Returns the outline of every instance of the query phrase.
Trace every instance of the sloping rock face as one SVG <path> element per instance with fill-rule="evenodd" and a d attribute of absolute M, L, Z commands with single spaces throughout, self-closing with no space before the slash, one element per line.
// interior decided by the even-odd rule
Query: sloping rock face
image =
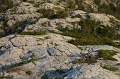
<path fill-rule="evenodd" d="M 78 6 L 75 2 L 75 0 L 16 0 L 18 1 L 14 0 L 13 1 L 14 6 L 6 11 L 5 13 L 0 13 L 0 35 L 4 36 L 5 35 L 10 32 L 15 34 L 0 38 L 0 78 L 6 79 L 6 77 L 12 77 L 9 79 L 119 79 L 120 77 L 120 53 L 119 53 L 113 57 L 119 61 L 113 61 L 98 59 L 97 56 L 98 53 L 97 50 L 114 50 L 120 52 L 120 49 L 116 48 L 112 46 L 105 45 L 101 45 L 77 46 L 71 45 L 73 44 L 68 43 L 71 39 L 75 39 L 74 38 L 57 34 L 57 33 L 61 33 L 57 28 L 57 27 L 64 28 L 69 28 L 67 29 L 72 30 L 75 28 L 81 30 L 82 28 L 79 23 L 83 20 L 86 19 L 94 20 L 98 22 L 99 21 L 100 21 L 100 25 L 107 26 L 107 25 L 112 26 L 116 25 L 113 23 L 119 23 L 120 21 L 113 16 L 111 15 L 95 13 L 89 13 L 81 10 L 77 10 Z M 98 7 L 93 1 L 95 0 L 84 0 L 83 2 L 84 6 L 90 5 L 93 9 L 94 8 L 96 12 Z M 26 35 L 18 34 L 16 33 L 22 32 L 27 33 L 42 32 L 40 31 L 45 31 L 48 33 L 45 35 Z M 118 67 L 118 71 L 114 72 L 103 69 L 103 66 L 107 64 L 114 67 Z M 93 58 L 97 61 L 94 63 L 90 64 L 86 62 L 89 58 Z M 104 3 L 110 2 L 110 0 L 104 1 L 106 0 L 102 0 L 101 4 L 102 3 L 106 2 Z M 58 17 L 61 15 L 65 15 L 66 16 Z M 81 63 L 80 60 L 86 61 Z M 75 61 L 79 61 L 76 64 Z M 120 28 L 119 30 L 118 28 L 118 34 L 119 32 Z"/>
<path fill-rule="evenodd" d="M 67 77 L 66 75 L 65 79 L 118 79 L 120 78 L 108 71 L 106 71 L 99 66 L 100 65 L 84 65 L 79 67 L 78 67 L 69 71 L 68 73 L 67 71 Z"/>
<path fill-rule="evenodd" d="M 0 50 L 0 70 L 4 72 L 4 73 L 7 72 L 3 70 L 7 70 L 8 75 L 13 75 L 14 77 L 12 78 L 17 79 L 15 78 L 20 79 L 20 78 L 27 79 L 32 79 L 38 77 L 38 78 L 42 76 L 45 72 L 45 71 L 53 69 L 54 70 L 64 67 L 68 69 L 71 67 L 65 63 L 69 60 L 70 56 L 77 55 L 80 53 L 80 50 L 76 47 L 73 45 L 65 43 L 66 41 L 66 39 L 63 39 L 62 37 L 58 35 L 50 34 L 50 37 L 54 37 L 50 39 L 44 39 L 45 36 L 18 36 L 10 36 L 1 38 L 0 41 L 1 46 L 2 46 Z M 32 62 L 22 66 L 23 67 L 15 67 L 15 70 L 14 68 L 9 70 L 9 69 L 6 69 L 11 65 L 12 65 L 16 63 L 22 62 L 23 60 L 27 60 L 32 59 L 29 57 L 33 54 L 35 54 L 35 56 L 40 60 L 33 63 Z M 27 70 L 30 70 L 35 73 L 33 73 L 33 77 L 28 76 L 30 75 L 25 75 Z M 54 43 L 56 45 L 56 41 L 57 43 L 61 43 L 61 45 L 55 46 L 54 47 Z M 37 40 L 41 38 L 42 38 L 46 41 Z M 17 74 L 17 69 L 22 74 Z M 57 39 L 53 39 L 56 37 L 61 37 L 61 38 Z M 41 45 L 37 44 L 41 42 Z M 41 74 L 40 76 L 40 71 L 42 71 Z M 64 42 L 63 45 L 61 42 Z M 67 61 L 66 62 L 62 62 L 65 61 Z M 59 40 L 61 39 L 61 41 Z M 43 42 L 43 46 L 42 44 Z M 53 41 L 55 42 L 52 42 Z M 75 49 L 72 49 L 73 48 Z"/>
<path fill-rule="evenodd" d="M 26 35 L 11 35 L 0 39 L 0 71 L 3 71 L 0 73 L 4 76 L 13 76 L 13 79 L 38 79 L 42 77 L 46 77 L 49 79 L 57 78 L 58 79 L 62 78 L 63 79 L 84 79 L 82 78 L 91 79 L 119 79 L 119 76 L 114 74 L 113 72 L 107 71 L 101 67 L 100 68 L 101 63 L 100 62 L 92 64 L 93 65 L 83 64 L 76 64 L 72 63 L 73 61 L 77 59 L 81 59 L 86 53 L 93 52 L 93 56 L 94 55 L 96 50 L 102 49 L 106 49 L 105 48 L 110 50 L 115 49 L 111 46 L 82 46 L 80 47 L 84 50 L 81 50 L 75 46 L 68 43 L 66 42 L 71 39 L 73 38 L 65 36 L 49 33 L 51 34 L 40 36 L 41 35 L 36 36 Z M 14 68 L 8 68 L 11 66 L 17 63 L 23 62 L 28 60 L 29 62 L 26 63 L 22 65 L 13 67 Z M 32 57 L 36 57 L 38 60 L 31 62 L 30 61 Z M 28 71 L 32 73 L 33 74 L 28 75 L 27 73 Z"/>
<path fill-rule="evenodd" d="M 26 2 L 22 2 L 16 9 L 17 14 L 18 13 L 22 13 L 20 14 L 25 13 L 32 13 L 36 12 L 36 8 L 35 7 L 34 8 L 32 4 L 31 6 L 31 4 Z"/>
<path fill-rule="evenodd" d="M 66 28 L 72 29 L 75 27 L 71 24 L 69 23 L 73 23 L 76 22 L 76 25 L 78 21 L 79 23 L 80 19 L 81 18 L 72 18 L 60 19 L 56 19 L 50 20 L 46 18 L 42 18 L 38 20 L 39 21 L 35 23 L 37 24 L 34 24 L 26 26 L 24 31 L 41 31 L 43 29 L 47 29 L 48 31 L 51 30 L 52 31 L 53 30 L 57 30 L 56 27 L 60 26 L 60 27 L 64 28 L 68 27 Z M 79 28 L 81 27 L 79 26 L 78 26 Z M 77 25 L 76 26 L 77 28 Z"/>

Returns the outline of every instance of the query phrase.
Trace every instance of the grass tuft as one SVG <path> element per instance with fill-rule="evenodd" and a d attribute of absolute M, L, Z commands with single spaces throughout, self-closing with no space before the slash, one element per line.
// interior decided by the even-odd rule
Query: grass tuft
<path fill-rule="evenodd" d="M 104 69 L 111 71 L 117 71 L 119 69 L 116 67 L 112 67 L 108 65 L 103 66 Z"/>
<path fill-rule="evenodd" d="M 26 74 L 31 75 L 33 74 L 32 71 L 28 70 L 30 71 L 26 71 Z"/>
<path fill-rule="evenodd" d="M 98 51 L 98 56 L 104 59 L 104 60 L 108 60 L 117 61 L 117 59 L 113 58 L 113 55 L 116 55 L 118 52 L 111 50 L 98 50 L 97 53 Z"/>
<path fill-rule="evenodd" d="M 22 32 L 21 35 L 45 35 L 46 33 L 47 32 L 43 31 L 38 32 L 35 31 L 31 32 Z"/>

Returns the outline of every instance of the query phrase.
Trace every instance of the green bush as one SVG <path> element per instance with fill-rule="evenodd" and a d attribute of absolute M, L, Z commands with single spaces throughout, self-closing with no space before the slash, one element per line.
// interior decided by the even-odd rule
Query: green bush
<path fill-rule="evenodd" d="M 63 10 L 59 8 L 56 8 L 52 9 L 41 9 L 36 12 L 38 12 L 42 14 L 42 16 L 40 17 L 45 18 L 53 19 L 56 18 L 64 18 L 68 17 L 68 11 L 67 10 Z"/>
<path fill-rule="evenodd" d="M 11 29 L 11 33 L 13 33 L 19 31 L 19 29 L 22 25 L 22 21 L 18 21 L 13 25 L 15 26 L 11 27 L 10 31 Z"/>
<path fill-rule="evenodd" d="M 85 8 L 83 4 L 83 0 L 75 0 L 76 5 L 77 5 L 79 10 L 83 10 L 84 12 Z"/>
<path fill-rule="evenodd" d="M 69 30 L 68 28 L 57 27 L 56 29 L 57 29 L 62 32 L 61 34 L 65 36 L 68 36 L 76 38 L 80 38 L 81 37 L 81 33 L 79 29 L 74 28 L 73 30 Z"/>
<path fill-rule="evenodd" d="M 100 38 L 101 37 L 97 38 L 96 38 L 92 36 L 80 36 L 82 37 L 78 39 L 78 38 L 73 40 L 73 39 L 68 42 L 77 46 L 78 45 L 106 45 L 117 46 L 116 43 L 114 43 L 111 39 L 106 37 Z"/>
<path fill-rule="evenodd" d="M 103 66 L 104 69 L 106 69 L 110 71 L 117 71 L 119 69 L 116 67 L 112 67 L 108 65 Z"/>
<path fill-rule="evenodd" d="M 118 65 L 120 65 L 120 63 L 115 64 Z"/>
<path fill-rule="evenodd" d="M 37 32 L 38 31 L 28 32 L 30 31 L 26 32 L 19 33 L 22 35 L 45 35 L 47 33 L 45 31 L 41 31 Z"/>
<path fill-rule="evenodd" d="M 17 32 L 20 32 L 21 31 L 21 27 L 23 22 L 22 21 L 18 21 L 12 26 L 10 26 L 6 23 L 9 21 L 5 20 L 3 24 L 4 28 L 3 27 L 4 31 L 4 35 L 2 36 L 10 34 Z"/>
<path fill-rule="evenodd" d="M 55 46 L 59 46 L 61 44 L 54 43 Z"/>
<path fill-rule="evenodd" d="M 32 71 L 28 70 L 30 71 L 26 71 L 26 74 L 31 75 L 33 74 Z"/>
<path fill-rule="evenodd" d="M 94 0 L 94 2 L 95 4 L 100 5 L 101 1 L 102 0 Z"/>
<path fill-rule="evenodd" d="M 17 63 L 8 67 L 8 69 L 10 69 L 16 67 L 21 66 L 28 63 L 28 61 L 23 61 L 18 63 Z"/>
<path fill-rule="evenodd" d="M 55 29 L 57 29 L 62 32 L 61 34 L 65 36 L 69 36 L 75 38 L 74 40 L 70 40 L 69 43 L 71 43 L 75 45 L 106 45 L 117 46 L 116 43 L 115 43 L 111 40 L 115 38 L 115 32 L 116 34 L 115 29 L 114 27 L 102 26 L 100 26 L 100 22 L 96 22 L 95 20 L 86 19 L 81 21 L 80 20 L 79 24 L 81 27 L 81 29 L 77 28 L 73 28 L 72 30 L 67 29 L 69 28 L 64 28 L 60 27 L 60 26 Z"/>
<path fill-rule="evenodd" d="M 90 64 L 98 62 L 97 61 L 97 59 L 95 58 L 92 58 L 88 59 L 84 59 L 86 60 L 81 59 L 77 59 L 72 62 L 74 64 L 79 64 L 86 63 Z"/>
<path fill-rule="evenodd" d="M 45 36 L 44 39 L 51 39 L 51 37 L 49 36 Z"/>
<path fill-rule="evenodd" d="M 0 74 L 0 79 L 12 79 L 13 77 L 9 75 L 7 76 L 1 76 Z"/>
<path fill-rule="evenodd" d="M 44 75 L 39 79 L 50 79 L 45 75 Z"/>
<path fill-rule="evenodd" d="M 0 13 L 3 13 L 7 11 L 8 9 L 13 7 L 13 1 L 11 0 L 0 0 Z"/>
<path fill-rule="evenodd" d="M 29 57 L 32 59 L 28 60 L 28 64 L 30 62 L 38 61 L 40 59 L 38 58 L 37 58 L 35 54 L 33 54 Z"/>
<path fill-rule="evenodd" d="M 116 55 L 118 52 L 111 50 L 98 50 L 97 53 L 98 51 L 98 56 L 104 59 L 104 60 L 108 60 L 117 61 L 117 59 L 113 58 L 113 55 Z"/>
<path fill-rule="evenodd" d="M 85 63 L 85 61 L 80 59 L 77 59 L 75 60 L 71 63 L 76 64 L 78 63 L 79 64 Z"/>

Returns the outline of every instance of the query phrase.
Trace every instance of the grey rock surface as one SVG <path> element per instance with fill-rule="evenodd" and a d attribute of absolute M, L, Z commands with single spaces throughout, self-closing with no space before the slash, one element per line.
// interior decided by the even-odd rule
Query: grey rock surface
<path fill-rule="evenodd" d="M 67 77 L 66 75 L 65 79 L 118 79 L 120 78 L 116 75 L 114 75 L 110 72 L 103 69 L 98 65 L 83 65 L 81 66 L 71 70 L 68 72 L 67 73 Z"/>

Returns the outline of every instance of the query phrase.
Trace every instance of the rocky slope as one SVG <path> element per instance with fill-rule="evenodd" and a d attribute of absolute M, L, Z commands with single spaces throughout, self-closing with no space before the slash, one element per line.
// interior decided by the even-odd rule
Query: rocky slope
<path fill-rule="evenodd" d="M 120 48 L 116 48 L 120 45 L 119 43 L 120 37 L 120 31 L 119 26 L 120 22 L 119 17 L 117 13 L 119 13 L 119 0 L 89 0 L 16 0 L 1 0 L 0 3 L 4 9 L 0 9 L 0 48 L 0 79 L 58 79 L 120 79 Z M 108 13 L 102 8 L 104 3 L 104 6 L 110 6 L 105 10 L 109 9 L 107 10 L 111 13 Z M 114 7 L 116 11 L 116 14 L 111 15 Z M 104 53 L 99 55 L 100 51 L 108 51 Z M 9 5 L 6 8 L 5 5 Z M 110 55 L 111 51 L 113 53 Z M 113 38 L 115 41 L 113 42 Z"/>
<path fill-rule="evenodd" d="M 66 42 L 72 38 L 56 34 L 47 34 L 49 35 L 40 36 L 36 36 L 18 35 L 11 35 L 0 39 L 0 44 L 4 46 L 1 46 L 0 57 L 0 65 L 1 75 L 6 76 L 14 76 L 11 78 L 16 79 L 36 79 L 46 77 L 49 79 L 55 78 L 60 79 L 60 78 L 69 79 L 82 79 L 86 78 L 91 79 L 119 79 L 120 75 L 119 76 L 119 71 L 113 72 L 106 70 L 102 68 L 102 65 L 109 64 L 113 66 L 117 66 L 117 63 L 119 63 L 120 61 L 116 61 L 118 62 L 100 60 L 96 63 L 90 65 L 86 63 L 87 64 L 74 64 L 73 62 L 74 60 L 83 58 L 85 53 L 86 54 L 90 52 L 88 51 L 91 51 L 91 55 L 89 56 L 94 56 L 97 49 L 98 50 L 102 49 L 107 50 L 120 50 L 111 46 L 96 46 L 81 46 L 82 50 L 71 44 L 70 44 Z M 24 61 L 28 61 L 33 58 L 30 57 L 34 54 L 36 56 L 34 57 L 40 60 L 38 60 L 25 63 L 24 62 Z M 18 65 L 20 64 L 14 66 L 12 65 L 22 62 L 25 64 Z M 116 58 L 119 60 L 120 60 L 120 55 L 118 54 Z M 26 73 L 29 71 L 31 74 Z M 120 68 L 119 65 L 118 66 L 118 68 Z"/>

